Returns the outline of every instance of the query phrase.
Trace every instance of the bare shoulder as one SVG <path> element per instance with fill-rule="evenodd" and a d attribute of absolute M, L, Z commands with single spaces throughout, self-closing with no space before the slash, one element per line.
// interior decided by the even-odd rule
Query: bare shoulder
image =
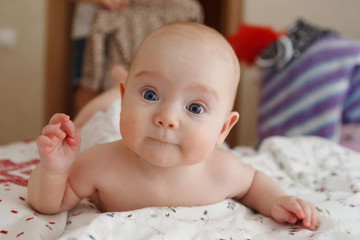
<path fill-rule="evenodd" d="M 121 141 L 114 142 L 97 145 L 93 147 L 86 150 L 80 154 L 71 167 L 69 177 L 69 181 L 71 185 L 75 188 L 80 189 L 85 188 L 89 186 L 92 188 L 97 188 L 100 183 L 105 180 L 110 176 L 112 172 L 122 170 L 122 162 L 126 162 L 126 156 L 125 151 L 122 146 L 123 145 Z"/>
<path fill-rule="evenodd" d="M 213 155 L 211 167 L 215 173 L 215 170 L 219 176 L 219 180 L 228 188 L 229 194 L 229 198 L 238 197 L 245 194 L 251 186 L 255 173 L 255 169 L 246 164 L 242 163 L 241 159 L 228 149 L 216 148 Z"/>
<path fill-rule="evenodd" d="M 113 142 L 111 142 L 97 145 L 86 150 L 80 154 L 79 154 L 78 158 L 75 163 L 81 165 L 104 165 L 103 163 L 114 161 L 116 157 L 124 155 L 124 150 L 123 145 L 121 140 Z"/>
<path fill-rule="evenodd" d="M 220 165 L 222 170 L 229 174 L 234 174 L 239 175 L 236 173 L 240 173 L 245 174 L 245 173 L 250 171 L 251 172 L 252 167 L 243 163 L 242 162 L 240 158 L 236 156 L 233 152 L 227 149 L 220 148 L 216 148 L 213 153 L 212 162 L 216 165 Z"/>

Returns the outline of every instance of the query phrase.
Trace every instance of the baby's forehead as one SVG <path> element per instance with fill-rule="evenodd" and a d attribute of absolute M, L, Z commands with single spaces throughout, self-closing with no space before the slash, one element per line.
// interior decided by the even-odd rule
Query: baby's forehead
<path fill-rule="evenodd" d="M 223 36 L 215 30 L 204 25 L 191 23 L 182 23 L 180 24 L 173 24 L 157 29 L 146 38 L 139 48 L 138 55 L 142 55 L 142 53 L 150 50 L 153 54 L 158 50 L 159 52 L 167 50 L 172 49 L 185 50 L 180 53 L 186 55 L 197 54 L 202 54 L 207 55 L 203 57 L 219 58 L 219 60 L 223 60 L 231 64 L 234 69 L 238 68 L 238 61 L 232 48 Z"/>
<path fill-rule="evenodd" d="M 195 55 L 201 59 L 202 57 L 211 59 L 216 62 L 221 63 L 222 66 L 226 65 L 222 70 L 218 69 L 216 71 L 230 71 L 232 76 L 232 80 L 228 79 L 226 85 L 230 84 L 232 89 L 237 85 L 240 73 L 239 64 L 235 54 L 232 48 L 223 36 L 215 30 L 201 24 L 187 23 L 182 23 L 178 24 L 173 24 L 162 27 L 150 34 L 139 47 L 137 55 L 140 60 L 143 56 L 143 52 L 152 56 L 157 55 L 160 51 L 171 51 L 175 54 L 183 54 L 188 56 Z M 166 56 L 170 56 L 167 53 Z"/>

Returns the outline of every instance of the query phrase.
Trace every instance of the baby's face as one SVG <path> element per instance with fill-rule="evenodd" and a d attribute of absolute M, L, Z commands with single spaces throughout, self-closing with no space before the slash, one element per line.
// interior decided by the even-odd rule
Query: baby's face
<path fill-rule="evenodd" d="M 142 47 L 131 68 L 122 103 L 121 122 L 120 126 L 123 139 L 130 148 L 153 165 L 166 167 L 195 164 L 205 159 L 211 153 L 217 142 L 224 123 L 230 112 L 233 100 L 233 91 L 237 86 L 233 66 L 227 56 L 213 46 L 208 46 L 192 40 L 182 40 L 174 38 L 170 41 L 165 37 L 148 40 Z"/>

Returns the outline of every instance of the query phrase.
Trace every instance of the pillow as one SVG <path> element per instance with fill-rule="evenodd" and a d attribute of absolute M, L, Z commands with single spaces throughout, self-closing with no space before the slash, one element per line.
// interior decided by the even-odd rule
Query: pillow
<path fill-rule="evenodd" d="M 81 142 L 81 146 L 80 150 L 81 152 L 88 148 L 98 144 L 114 141 L 121 139 L 120 128 L 120 120 L 121 102 L 120 100 L 116 100 L 109 106 L 106 112 L 99 111 L 95 113 L 85 125 L 81 128 L 80 133 L 82 139 Z"/>

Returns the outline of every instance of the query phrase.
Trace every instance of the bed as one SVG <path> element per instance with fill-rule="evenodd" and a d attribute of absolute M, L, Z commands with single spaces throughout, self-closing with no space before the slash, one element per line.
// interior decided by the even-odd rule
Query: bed
<path fill-rule="evenodd" d="M 322 215 L 322 223 L 319 229 L 312 231 L 305 229 L 299 224 L 292 225 L 278 223 L 257 213 L 235 201 L 230 199 L 211 205 L 196 207 L 175 207 L 149 208 L 126 212 L 99 212 L 90 202 L 85 199 L 70 211 L 54 215 L 43 215 L 33 210 L 29 204 L 26 187 L 30 173 L 39 161 L 35 141 L 18 141 L 0 147 L 0 239 L 144 239 L 263 239 L 360 239 L 360 154 L 333 142 L 319 137 L 270 137 L 265 140 L 257 150 L 246 147 L 236 147 L 231 150 L 238 156 L 239 160 L 251 165 L 269 175 L 290 194 L 298 196 L 314 203 Z M 83 149 L 98 143 L 119 139 L 118 116 L 120 102 L 114 102 L 106 113 L 98 112 L 92 118 L 82 129 Z"/>

